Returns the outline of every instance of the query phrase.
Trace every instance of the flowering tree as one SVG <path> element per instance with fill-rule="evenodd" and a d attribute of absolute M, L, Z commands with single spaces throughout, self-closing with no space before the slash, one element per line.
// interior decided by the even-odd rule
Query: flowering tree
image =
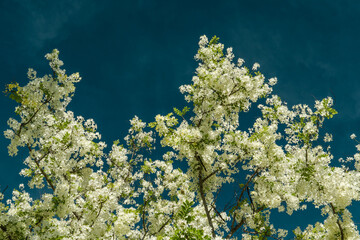
<path fill-rule="evenodd" d="M 119 141 L 113 142 L 110 153 L 104 153 L 106 144 L 100 141 L 100 136 L 92 119 L 87 120 L 66 109 L 75 91 L 74 83 L 81 81 L 78 74 L 66 75 L 56 49 L 46 56 L 53 73 L 39 78 L 31 68 L 28 73 L 29 83 L 22 87 L 15 83 L 7 85 L 7 93 L 19 104 L 15 110 L 19 120 L 10 118 L 8 122 L 10 129 L 5 132 L 5 137 L 11 140 L 8 150 L 10 155 L 16 155 L 20 146 L 28 150 L 28 156 L 24 162 L 26 166 L 19 174 L 30 178 L 28 184 L 30 188 L 49 188 L 39 199 L 33 200 L 22 184 L 12 194 L 12 199 L 0 203 L 0 239 L 228 239 L 265 239 L 269 238 L 282 239 L 288 234 L 286 230 L 275 228 L 270 222 L 271 210 L 285 211 L 290 215 L 295 211 L 304 210 L 307 202 L 321 208 L 324 220 L 302 230 L 298 228 L 292 231 L 295 239 L 360 239 L 358 231 L 347 208 L 354 201 L 359 200 L 360 168 L 360 153 L 344 161 L 341 167 L 331 166 L 332 155 L 329 148 L 321 146 L 332 140 L 332 135 L 320 131 L 325 119 L 332 118 L 336 112 L 332 107 L 333 102 L 330 97 L 316 102 L 314 108 L 304 105 L 296 105 L 290 109 L 277 95 L 271 95 L 272 87 L 277 81 L 275 77 L 268 80 L 256 69 L 260 66 L 256 63 L 251 70 L 243 66 L 243 59 L 233 63 L 234 56 L 230 47 L 223 53 L 224 47 L 215 36 L 210 42 L 204 35 L 200 40 L 198 52 L 195 57 L 200 63 L 190 85 L 181 86 L 180 90 L 191 108 L 177 109 L 165 116 L 157 115 L 154 122 L 147 124 L 135 116 L 130 122 L 131 126 L 122 146 Z M 250 129 L 244 130 L 239 125 L 239 114 L 246 111 L 261 98 L 265 98 L 264 105 L 258 105 L 262 113 Z M 166 153 L 158 160 L 151 160 L 157 138 Z M 233 197 L 219 193 L 224 186 L 231 186 L 235 193 Z M 173 167 L 182 159 L 187 166 L 186 171 Z M 354 161 L 354 168 L 344 166 L 350 161 Z"/>

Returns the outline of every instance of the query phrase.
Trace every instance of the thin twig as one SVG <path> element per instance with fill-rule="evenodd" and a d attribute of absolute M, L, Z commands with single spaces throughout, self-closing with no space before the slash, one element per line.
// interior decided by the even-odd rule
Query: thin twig
<path fill-rule="evenodd" d="M 5 191 L 6 191 L 8 187 L 8 184 L 2 192 L 3 195 Z"/>
<path fill-rule="evenodd" d="M 261 168 L 260 167 L 256 169 L 256 170 L 251 176 L 247 182 L 244 186 L 240 195 L 238 199 L 238 203 L 240 202 L 245 190 L 248 186 L 252 180 L 259 172 Z"/>
<path fill-rule="evenodd" d="M 222 169 L 218 169 L 214 171 L 202 180 L 204 181 L 204 182 L 212 176 L 221 170 Z M 206 170 L 204 166 L 205 172 Z"/>

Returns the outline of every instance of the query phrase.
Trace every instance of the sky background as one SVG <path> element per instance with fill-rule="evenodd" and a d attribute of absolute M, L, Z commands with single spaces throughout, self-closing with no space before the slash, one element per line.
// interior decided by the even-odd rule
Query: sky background
<path fill-rule="evenodd" d="M 69 109 L 86 118 L 94 118 L 104 141 L 109 143 L 126 135 L 130 120 L 135 114 L 147 122 L 153 121 L 155 114 L 167 114 L 174 107 L 182 107 L 185 103 L 179 91 L 179 85 L 189 84 L 197 66 L 193 57 L 197 52 L 199 36 L 206 34 L 210 38 L 215 34 L 226 47 L 233 47 L 236 58 L 241 57 L 250 68 L 255 61 L 261 64 L 260 71 L 268 78 L 277 76 L 278 82 L 273 91 L 290 105 L 301 103 L 313 105 L 314 100 L 332 96 L 339 114 L 325 124 L 325 129 L 334 135 L 332 147 L 335 158 L 351 156 L 355 153 L 355 143 L 349 137 L 352 132 L 360 136 L 360 78 L 358 72 L 360 68 L 360 1 L 336 0 L 269 1 L 265 0 L 249 1 L 153 1 L 149 0 L 109 1 L 76 0 L 60 1 L 0 0 L 0 86 L 3 91 L 6 84 L 16 80 L 21 86 L 27 83 L 26 73 L 29 67 L 34 68 L 40 76 L 51 72 L 44 55 L 55 48 L 59 49 L 67 73 L 79 72 L 82 78 Z M 0 190 L 9 185 L 8 193 L 26 180 L 18 176 L 25 154 L 10 158 L 7 153 L 8 140 L 2 137 L 0 141 Z M 290 218 L 276 215 L 277 227 L 305 226 L 315 222 L 317 212 L 313 211 L 302 216 L 295 214 Z M 2 94 L 0 98 L 1 113 L 0 118 L 0 131 L 7 130 L 6 120 L 14 115 L 15 102 Z M 355 221 L 360 223 L 360 203 L 352 207 Z M 249 123 L 256 118 L 250 114 Z"/>

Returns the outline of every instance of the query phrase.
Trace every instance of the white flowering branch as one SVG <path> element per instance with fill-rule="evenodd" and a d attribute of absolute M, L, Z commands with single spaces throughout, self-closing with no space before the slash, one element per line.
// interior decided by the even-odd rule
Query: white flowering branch
<path fill-rule="evenodd" d="M 330 145 L 332 134 L 322 132 L 323 123 L 338 113 L 332 108 L 333 100 L 329 97 L 315 103 L 314 108 L 303 104 L 296 105 L 291 108 L 276 95 L 271 95 L 272 88 L 277 82 L 277 78 L 266 79 L 258 70 L 261 64 L 255 63 L 251 69 L 243 66 L 244 60 L 240 59 L 234 64 L 234 55 L 231 48 L 225 49 L 216 36 L 209 41 L 205 35 L 199 40 L 199 49 L 195 57 L 199 64 L 191 84 L 181 86 L 180 90 L 191 108 L 177 109 L 165 116 L 156 115 L 154 122 L 147 124 L 136 116 L 130 120 L 130 128 L 123 145 L 117 140 L 112 143 L 110 153 L 103 153 L 106 147 L 94 121 L 77 116 L 67 109 L 75 90 L 75 84 L 81 80 L 78 73 L 69 75 L 61 68 L 63 64 L 56 49 L 45 56 L 53 73 L 39 78 L 33 69 L 28 70 L 29 83 L 24 86 L 14 83 L 7 85 L 6 91 L 19 105 L 14 110 L 20 119 L 8 119 L 9 129 L 4 132 L 5 137 L 11 141 L 8 147 L 9 155 L 16 155 L 19 147 L 27 147 L 29 156 L 24 160 L 26 167 L 19 173 L 29 178 L 28 186 L 42 189 L 46 184 L 53 192 L 42 194 L 39 199 L 33 200 L 22 184 L 12 192 L 12 197 L 4 202 L 0 201 L 0 239 L 140 239 L 147 240 L 216 239 L 286 239 L 288 231 L 274 226 L 270 221 L 272 210 L 291 215 L 295 211 L 306 210 L 305 202 L 320 208 L 325 221 L 310 225 L 305 229 L 296 228 L 293 232 L 295 239 L 360 239 L 359 231 L 347 207 L 360 199 L 360 152 L 334 165 Z M 265 103 L 257 105 L 262 113 L 248 130 L 241 129 L 239 121 L 240 113 L 248 111 L 261 98 L 265 98 Z M 154 160 L 155 147 L 164 147 L 167 152 Z M 233 198 L 219 192 L 230 187 L 234 189 Z M 184 171 L 177 167 L 180 160 L 184 160 L 188 168 Z M 356 149 L 360 151 L 356 135 L 352 133 L 351 138 L 357 142 Z M 354 169 L 344 165 L 354 162 Z M 0 194 L 2 201 L 7 187 Z M 323 139 L 325 146 L 321 145 L 320 135 Z M 218 207 L 228 200 L 224 208 Z"/>

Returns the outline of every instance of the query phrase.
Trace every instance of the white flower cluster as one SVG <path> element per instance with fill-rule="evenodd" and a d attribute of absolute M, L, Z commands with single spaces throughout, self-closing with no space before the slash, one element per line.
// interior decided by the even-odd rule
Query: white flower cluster
<path fill-rule="evenodd" d="M 185 100 L 193 105 L 192 113 L 185 115 L 191 109 L 186 107 L 181 111 L 177 109 L 165 116 L 157 115 L 153 123 L 147 124 L 136 116 L 130 122 L 129 134 L 125 138 L 125 145 L 121 145 L 119 140 L 114 142 L 109 153 L 103 153 L 106 146 L 97 130 L 97 124 L 91 119 L 86 120 L 66 109 L 75 91 L 74 83 L 81 80 L 78 74 L 66 75 L 57 50 L 46 55 L 53 73 L 40 78 L 32 68 L 28 72 L 29 83 L 21 88 L 17 83 L 7 85 L 7 91 L 19 105 L 15 110 L 20 119 L 8 119 L 9 128 L 3 134 L 11 141 L 8 148 L 10 155 L 16 155 L 19 147 L 24 147 L 30 152 L 24 162 L 26 166 L 19 174 L 29 177 L 28 187 L 49 188 L 39 199 L 33 200 L 22 183 L 12 194 L 12 198 L 0 203 L 0 239 L 161 239 L 165 240 L 186 239 L 265 239 L 269 238 L 282 239 L 287 237 L 288 231 L 275 227 L 270 221 L 273 208 L 290 215 L 295 211 L 305 210 L 310 203 L 319 208 L 325 218 L 323 222 L 310 225 L 304 230 L 298 228 L 293 231 L 296 239 L 360 239 L 358 230 L 348 209 L 349 205 L 360 199 L 360 144 L 356 146 L 359 153 L 340 161 L 340 165 L 354 163 L 355 168 L 330 165 L 333 157 L 328 146 L 325 150 L 319 143 L 319 136 L 324 136 L 324 142 L 331 143 L 333 136 L 322 131 L 323 122 L 338 113 L 332 108 L 333 101 L 330 97 L 316 102 L 314 108 L 302 104 L 289 108 L 278 96 L 270 94 L 277 81 L 275 77 L 268 80 L 257 70 L 261 65 L 255 63 L 251 71 L 243 65 L 244 60 L 238 59 L 235 65 L 232 48 L 228 48 L 224 54 L 224 47 L 215 36 L 209 41 L 206 36 L 202 36 L 199 43 L 200 49 L 194 58 L 200 61 L 191 85 L 180 86 L 180 90 L 185 96 Z M 259 98 L 266 98 L 265 104 L 258 106 L 262 113 L 250 129 L 244 130 L 239 119 Z M 152 160 L 151 156 L 155 150 L 156 137 L 166 150 L 161 159 Z M 176 167 L 178 160 L 185 160 L 189 167 L 184 171 Z M 233 188 L 233 198 L 223 190 Z M 227 206 L 221 208 L 225 199 Z M 356 141 L 356 135 L 349 136 Z"/>

